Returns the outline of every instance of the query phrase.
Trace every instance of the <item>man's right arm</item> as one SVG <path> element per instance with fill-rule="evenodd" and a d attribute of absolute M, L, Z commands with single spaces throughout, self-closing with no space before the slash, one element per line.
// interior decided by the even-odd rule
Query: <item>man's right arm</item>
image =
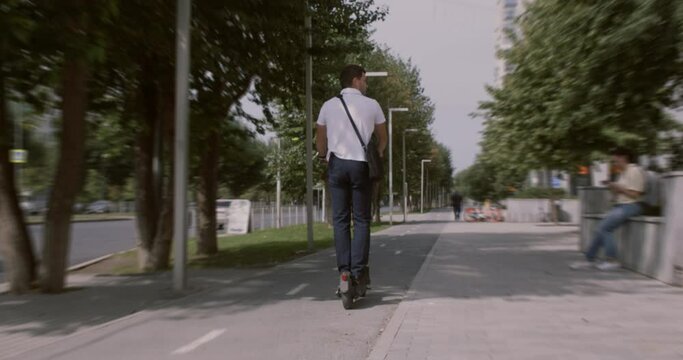
<path fill-rule="evenodd" d="M 317 125 L 316 144 L 316 148 L 320 158 L 323 159 L 327 156 L 327 131 L 326 126 L 322 125 Z"/>
<path fill-rule="evenodd" d="M 318 119 L 316 122 L 316 151 L 317 149 L 319 159 L 323 160 L 326 159 L 327 151 L 327 129 L 326 125 L 327 121 L 325 111 L 325 103 L 320 111 Z"/>

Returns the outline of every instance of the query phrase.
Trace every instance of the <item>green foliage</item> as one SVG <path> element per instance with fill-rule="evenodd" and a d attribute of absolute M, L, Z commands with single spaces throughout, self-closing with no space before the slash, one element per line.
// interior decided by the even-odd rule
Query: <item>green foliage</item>
<path fill-rule="evenodd" d="M 306 225 L 297 225 L 278 229 L 259 230 L 249 234 L 222 237 L 218 238 L 219 253 L 213 256 L 196 256 L 196 240 L 190 240 L 188 244 L 188 255 L 190 253 L 189 266 L 196 268 L 238 268 L 269 267 L 298 258 L 309 253 L 307 250 Z M 122 275 L 139 273 L 136 251 L 130 251 L 115 255 L 114 257 L 94 266 L 91 271 L 110 274 Z M 331 247 L 333 243 L 332 233 L 327 224 L 317 223 L 314 227 L 315 249 L 322 250 Z M 387 224 L 374 224 L 370 227 L 373 233 L 387 228 Z"/>
<path fill-rule="evenodd" d="M 229 133 L 224 136 L 221 159 L 219 162 L 219 172 L 218 181 L 229 189 L 233 196 L 239 197 L 252 188 L 261 186 L 266 178 L 264 172 L 265 172 L 267 148 L 265 144 L 260 141 L 250 137 L 237 137 Z"/>
<path fill-rule="evenodd" d="M 519 168 L 512 166 L 506 167 L 502 167 L 489 161 L 484 156 L 479 156 L 473 165 L 457 174 L 454 179 L 456 190 L 460 192 L 466 197 L 481 202 L 488 200 L 497 201 L 506 198 L 523 187 L 527 173 Z"/>
<path fill-rule="evenodd" d="M 485 159 L 500 171 L 510 171 L 511 166 L 524 171 L 536 168 L 571 170 L 594 159 L 596 154 L 603 154 L 616 145 L 629 146 L 644 154 L 655 154 L 660 133 L 670 130 L 673 126 L 664 109 L 673 104 L 674 94 L 681 72 L 682 23 L 675 13 L 680 13 L 681 3 L 665 0 L 632 0 L 576 1 L 549 0 L 532 2 L 520 22 L 522 36 L 515 40 L 513 47 L 502 55 L 515 69 L 505 78 L 501 88 L 488 88 L 492 100 L 484 102 L 480 106 L 486 126 L 482 143 Z"/>

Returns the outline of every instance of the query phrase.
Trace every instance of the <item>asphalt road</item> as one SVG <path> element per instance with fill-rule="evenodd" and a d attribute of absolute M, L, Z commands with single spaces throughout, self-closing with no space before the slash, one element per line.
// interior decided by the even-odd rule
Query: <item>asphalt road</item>
<path fill-rule="evenodd" d="M 73 223 L 69 260 L 69 265 L 71 266 L 106 255 L 112 253 L 127 250 L 136 246 L 136 233 L 134 220 L 123 220 L 119 221 L 85 222 Z M 42 251 L 43 231 L 43 225 L 31 225 L 29 228 L 37 255 Z M 4 282 L 4 271 L 2 262 L 0 258 L 0 282 Z"/>

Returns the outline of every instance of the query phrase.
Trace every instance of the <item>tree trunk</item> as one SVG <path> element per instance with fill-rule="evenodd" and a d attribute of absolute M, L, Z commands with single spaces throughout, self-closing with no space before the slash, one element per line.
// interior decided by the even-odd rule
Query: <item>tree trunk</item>
<path fill-rule="evenodd" d="M 48 293 L 61 292 L 64 287 L 70 236 L 72 211 L 75 199 L 82 187 L 84 168 L 84 156 L 86 128 L 87 83 L 88 69 L 86 63 L 83 59 L 75 58 L 66 58 L 62 74 L 62 129 L 60 149 L 60 156 L 49 201 L 49 206 L 45 221 L 45 238 L 44 242 L 41 287 L 43 291 Z"/>
<path fill-rule="evenodd" d="M 173 233 L 174 190 L 173 165 L 170 165 L 170 174 L 167 178 L 161 210 L 158 221 L 157 231 L 155 235 L 152 256 L 148 265 L 148 268 L 153 271 L 166 270 L 170 265 L 170 256 Z"/>
<path fill-rule="evenodd" d="M 218 252 L 216 231 L 217 227 L 216 218 L 216 200 L 218 188 L 219 133 L 216 131 L 211 131 L 206 140 L 206 148 L 202 157 L 201 156 L 197 193 L 197 216 L 198 232 L 197 255 L 212 255 Z"/>
<path fill-rule="evenodd" d="M 160 85 L 154 78 L 155 74 L 151 71 L 143 71 L 143 87 L 140 94 L 145 110 L 143 116 L 145 125 L 138 139 L 138 161 L 136 165 L 136 175 L 138 187 L 136 193 L 138 238 L 138 260 L 140 269 L 144 271 L 156 271 L 168 268 L 170 263 L 170 254 L 173 231 L 173 200 L 174 196 L 173 181 L 173 160 L 174 132 L 173 128 L 174 114 L 174 88 L 168 79 Z M 164 146 L 154 146 L 160 143 Z"/>
<path fill-rule="evenodd" d="M 138 265 L 141 270 L 149 270 L 147 264 L 151 261 L 154 239 L 156 233 L 158 213 L 157 208 L 157 202 L 153 167 L 154 147 L 154 129 L 150 128 L 143 128 L 138 136 L 137 143 L 136 182 L 136 191 L 135 195 L 136 207 L 136 222 L 138 234 Z"/>
<path fill-rule="evenodd" d="M 218 194 L 218 169 L 221 152 L 220 146 L 221 131 L 225 128 L 219 123 L 224 120 L 231 107 L 245 95 L 251 84 L 252 76 L 243 76 L 240 80 L 233 82 L 228 90 L 231 96 L 216 106 L 213 116 L 216 123 L 206 130 L 205 144 L 199 147 L 205 148 L 200 160 L 198 184 L 196 193 L 197 199 L 197 224 L 198 228 L 197 255 L 212 255 L 218 252 L 217 238 L 216 201 Z M 219 95 L 225 91 L 226 81 L 217 80 L 213 85 L 214 93 Z"/>
<path fill-rule="evenodd" d="M 151 68 L 147 68 L 143 63 L 143 76 L 141 88 L 138 94 L 141 104 L 144 109 L 141 114 L 142 126 L 137 138 L 137 157 L 135 166 L 136 172 L 136 192 L 135 196 L 136 206 L 136 222 L 138 233 L 138 265 L 140 269 L 145 271 L 152 270 L 150 265 L 157 229 L 161 198 L 159 194 L 161 187 L 157 180 L 161 175 L 161 168 L 158 164 L 155 170 L 155 154 L 157 159 L 161 155 L 156 144 L 160 141 L 158 129 L 160 125 L 158 115 L 159 111 L 158 88 Z"/>
<path fill-rule="evenodd" d="M 36 276 L 36 263 L 32 245 L 18 201 L 14 178 L 14 172 L 8 156 L 10 147 L 9 130 L 0 132 L 0 253 L 4 261 L 5 278 L 9 283 L 9 290 L 14 293 L 23 293 L 29 290 Z M 0 74 L 0 129 L 9 129 L 10 123 L 5 101 L 5 94 L 4 79 Z"/>
<path fill-rule="evenodd" d="M 166 164 L 167 170 L 165 173 L 164 194 L 161 205 L 161 212 L 154 245 L 154 249 L 153 270 L 158 270 L 167 269 L 170 265 L 170 257 L 172 245 L 174 224 L 173 225 L 174 203 L 174 164 L 175 158 L 174 154 L 175 144 L 175 89 L 173 71 L 171 76 L 166 76 L 162 78 L 161 87 L 161 96 L 160 113 L 164 139 L 163 143 L 165 147 L 164 153 L 165 158 L 162 164 Z M 184 209 L 185 214 L 188 210 Z"/>

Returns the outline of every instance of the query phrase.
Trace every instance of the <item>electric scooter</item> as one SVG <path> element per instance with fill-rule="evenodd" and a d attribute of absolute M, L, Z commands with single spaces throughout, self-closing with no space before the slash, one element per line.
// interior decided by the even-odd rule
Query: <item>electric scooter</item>
<path fill-rule="evenodd" d="M 369 268 L 366 267 L 359 278 L 355 279 L 349 271 L 343 271 L 340 275 L 340 279 L 339 286 L 336 293 L 339 298 L 341 298 L 343 307 L 347 310 L 352 308 L 353 304 L 360 298 L 365 297 L 370 284 Z"/>

